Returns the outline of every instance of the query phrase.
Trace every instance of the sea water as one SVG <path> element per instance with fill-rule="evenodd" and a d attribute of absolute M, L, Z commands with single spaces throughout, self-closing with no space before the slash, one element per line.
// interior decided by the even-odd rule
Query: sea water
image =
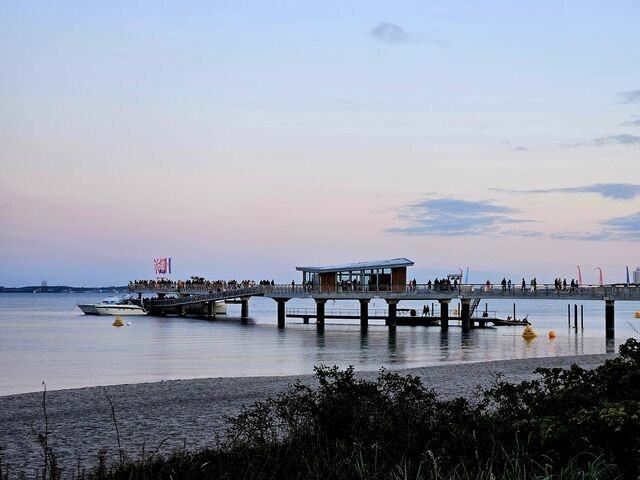
<path fill-rule="evenodd" d="M 381 320 L 371 320 L 365 333 L 360 329 L 359 320 L 326 320 L 324 329 L 319 332 L 313 319 L 306 325 L 302 319 L 287 319 L 285 329 L 277 329 L 277 303 L 270 298 L 252 297 L 249 303 L 249 320 L 240 319 L 240 305 L 229 305 L 228 314 L 212 320 L 173 316 L 124 316 L 125 327 L 112 327 L 114 317 L 83 315 L 76 303 L 97 303 L 108 294 L 90 293 L 1 293 L 0 298 L 0 395 L 43 390 L 43 381 L 48 390 L 205 377 L 296 375 L 312 374 L 315 365 L 346 367 L 352 365 L 358 370 L 398 369 L 452 363 L 613 352 L 629 337 L 640 338 L 640 321 L 633 316 L 640 307 L 640 302 L 615 302 L 615 339 L 605 339 L 604 301 L 578 301 L 570 304 L 571 319 L 569 323 L 567 300 L 517 300 L 516 317 L 521 318 L 527 315 L 539 337 L 528 341 L 522 338 L 520 326 L 474 329 L 464 332 L 454 321 L 444 333 L 439 326 L 423 327 L 399 326 L 391 332 Z M 513 316 L 514 300 L 489 299 L 478 307 L 502 318 Z M 327 313 L 334 308 L 359 308 L 358 301 L 329 301 L 326 306 Z M 312 300 L 291 299 L 286 308 L 315 308 Z M 420 315 L 425 302 L 402 301 L 398 308 L 414 308 Z M 384 300 L 374 299 L 369 306 L 370 311 L 387 308 Z M 577 329 L 574 328 L 574 304 L 578 305 Z M 450 313 L 458 306 L 455 299 L 450 305 Z M 550 330 L 555 330 L 556 338 L 547 337 Z"/>

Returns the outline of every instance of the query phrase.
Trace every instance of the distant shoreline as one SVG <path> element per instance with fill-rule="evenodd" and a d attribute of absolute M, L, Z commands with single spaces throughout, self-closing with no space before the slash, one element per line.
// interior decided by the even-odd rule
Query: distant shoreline
<path fill-rule="evenodd" d="M 126 293 L 129 291 L 127 286 L 92 287 L 81 287 L 59 286 L 43 286 L 8 287 L 4 287 L 0 286 L 0 293 Z"/>

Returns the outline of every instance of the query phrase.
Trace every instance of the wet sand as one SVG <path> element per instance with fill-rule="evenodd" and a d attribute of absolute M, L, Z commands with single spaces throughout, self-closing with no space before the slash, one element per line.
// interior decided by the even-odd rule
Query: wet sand
<path fill-rule="evenodd" d="M 122 449 L 133 459 L 155 452 L 166 453 L 178 448 L 193 450 L 211 445 L 217 436 L 224 434 L 227 417 L 237 415 L 242 408 L 275 395 L 297 380 L 316 386 L 314 376 L 303 376 L 193 379 L 52 391 L 46 393 L 46 410 L 50 434 L 47 439 L 63 469 L 63 478 L 69 477 L 79 468 L 91 469 L 96 466 L 99 452 L 104 451 L 109 459 L 116 460 L 118 453 L 117 436 L 109 398 L 113 404 Z M 478 387 L 490 387 L 497 374 L 507 381 L 515 383 L 535 377 L 534 370 L 539 367 L 568 367 L 574 363 L 587 368 L 596 368 L 615 354 L 537 358 L 437 366 L 399 370 L 398 373 L 421 376 L 424 386 L 434 389 L 443 398 L 473 395 Z M 0 396 L 0 441 L 4 465 L 9 465 L 11 477 L 16 478 L 21 471 L 31 478 L 43 464 L 42 448 L 38 442 L 38 434 L 45 431 L 43 393 Z M 374 378 L 378 372 L 362 372 L 361 377 Z"/>

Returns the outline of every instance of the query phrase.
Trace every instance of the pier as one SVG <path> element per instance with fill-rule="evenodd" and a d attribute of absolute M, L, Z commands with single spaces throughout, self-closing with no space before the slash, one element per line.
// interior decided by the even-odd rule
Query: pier
<path fill-rule="evenodd" d="M 190 311 L 200 312 L 213 317 L 215 301 L 241 303 L 241 318 L 249 318 L 248 300 L 253 296 L 263 296 L 271 298 L 277 303 L 277 323 L 279 328 L 285 328 L 286 317 L 315 318 L 319 327 L 324 326 L 325 319 L 339 317 L 325 308 L 328 301 L 341 300 L 357 300 L 361 307 L 339 318 L 359 320 L 362 329 L 367 329 L 369 319 L 384 318 L 389 329 L 395 329 L 401 319 L 408 317 L 404 309 L 398 308 L 398 304 L 403 301 L 438 302 L 440 327 L 444 331 L 448 330 L 450 318 L 459 318 L 461 327 L 466 330 L 482 324 L 474 312 L 481 299 L 509 299 L 548 300 L 573 302 L 595 300 L 604 302 L 606 338 L 613 338 L 615 331 L 614 318 L 616 301 L 640 301 L 640 284 L 581 285 L 571 289 L 559 289 L 553 284 L 522 285 L 518 284 L 506 288 L 501 285 L 462 283 L 461 275 L 450 275 L 454 283 L 435 286 L 431 283 L 419 283 L 407 280 L 407 268 L 414 263 L 405 258 L 380 261 L 355 263 L 323 267 L 295 267 L 303 274 L 301 283 L 244 286 L 214 290 L 206 286 L 194 285 L 131 283 L 128 289 L 133 293 L 138 293 L 141 300 L 144 293 L 154 293 L 159 297 L 149 303 L 149 312 L 156 315 L 173 314 L 186 314 Z M 286 303 L 293 298 L 306 298 L 315 300 L 316 307 L 311 313 L 295 315 L 291 310 L 287 314 Z M 369 303 L 374 299 L 384 300 L 387 304 L 384 315 L 380 311 L 369 310 Z M 450 303 L 455 300 L 460 304 L 458 315 L 449 315 Z"/>

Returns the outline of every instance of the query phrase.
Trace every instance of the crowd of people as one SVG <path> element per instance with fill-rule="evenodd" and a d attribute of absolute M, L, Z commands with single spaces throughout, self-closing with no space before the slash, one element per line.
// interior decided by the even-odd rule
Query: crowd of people
<path fill-rule="evenodd" d="M 432 282 L 430 278 L 427 283 L 427 287 L 428 291 L 453 291 L 458 289 L 459 285 L 457 278 L 454 278 L 454 281 L 452 283 L 450 278 L 443 278 L 441 279 L 437 278 Z M 415 283 L 414 286 L 415 289 Z"/>
<path fill-rule="evenodd" d="M 568 285 L 566 278 L 561 280 L 559 277 L 554 280 L 554 283 L 556 292 L 573 292 L 577 291 L 579 285 L 577 281 L 571 278 L 571 281 Z"/>
<path fill-rule="evenodd" d="M 255 287 L 257 283 L 253 280 L 244 280 L 240 281 L 234 280 L 207 280 L 202 277 L 193 276 L 187 280 L 170 280 L 165 278 L 161 278 L 149 280 L 134 280 L 129 282 L 129 289 L 170 290 L 180 291 L 183 290 L 200 290 L 212 293 L 246 288 Z M 264 285 L 273 284 L 273 281 L 262 280 L 259 285 Z"/>

